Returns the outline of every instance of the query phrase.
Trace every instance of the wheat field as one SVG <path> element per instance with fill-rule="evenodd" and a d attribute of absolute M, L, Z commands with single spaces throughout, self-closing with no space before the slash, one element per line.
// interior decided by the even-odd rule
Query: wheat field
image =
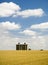
<path fill-rule="evenodd" d="M 0 65 L 48 65 L 48 50 L 41 51 L 39 50 L 30 50 L 22 51 L 10 50 L 0 50 Z"/>

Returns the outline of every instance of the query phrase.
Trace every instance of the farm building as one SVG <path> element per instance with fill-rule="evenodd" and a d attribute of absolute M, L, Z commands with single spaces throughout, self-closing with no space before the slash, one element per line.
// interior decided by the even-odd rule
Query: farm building
<path fill-rule="evenodd" d="M 22 44 L 18 43 L 17 45 L 16 43 L 16 50 L 27 50 L 27 44 L 26 43 Z"/>

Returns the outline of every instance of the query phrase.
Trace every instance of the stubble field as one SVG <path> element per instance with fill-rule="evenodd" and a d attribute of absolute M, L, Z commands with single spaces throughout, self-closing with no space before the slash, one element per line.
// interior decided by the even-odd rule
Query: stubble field
<path fill-rule="evenodd" d="M 0 65 L 48 65 L 48 50 L 41 51 L 39 50 L 32 50 L 22 51 L 10 50 L 3 50 L 5 51 L 1 50 L 0 51 Z"/>

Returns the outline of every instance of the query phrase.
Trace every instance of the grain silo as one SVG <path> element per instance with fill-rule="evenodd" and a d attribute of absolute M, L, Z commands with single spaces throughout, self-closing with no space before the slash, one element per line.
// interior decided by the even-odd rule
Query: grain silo
<path fill-rule="evenodd" d="M 16 50 L 27 50 L 27 46 L 28 46 L 26 43 L 22 44 L 18 43 L 17 45 L 16 43 Z"/>

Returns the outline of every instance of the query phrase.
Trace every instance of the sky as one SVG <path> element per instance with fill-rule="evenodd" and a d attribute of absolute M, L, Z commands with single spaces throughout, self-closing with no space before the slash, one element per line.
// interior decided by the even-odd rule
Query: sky
<path fill-rule="evenodd" d="M 0 0 L 0 50 L 15 50 L 16 48 L 16 44 L 19 42 L 22 44 L 26 42 L 28 44 L 28 48 L 30 48 L 34 50 L 36 50 L 43 49 L 48 50 L 48 0 Z"/>

